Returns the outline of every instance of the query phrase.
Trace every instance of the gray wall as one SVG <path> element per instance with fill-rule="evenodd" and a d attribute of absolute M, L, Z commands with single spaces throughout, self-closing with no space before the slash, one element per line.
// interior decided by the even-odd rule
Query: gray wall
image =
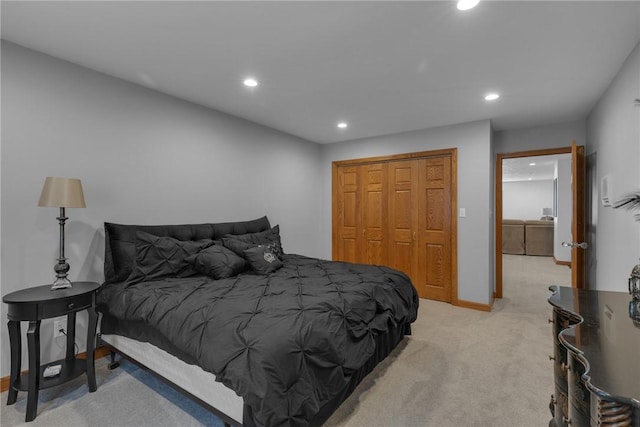
<path fill-rule="evenodd" d="M 489 121 L 476 122 L 379 137 L 326 145 L 322 147 L 323 189 L 321 247 L 325 257 L 331 257 L 331 169 L 333 161 L 450 148 L 458 148 L 458 171 L 457 180 L 459 208 L 466 208 L 466 218 L 458 218 L 458 299 L 484 304 L 489 304 L 493 294 L 493 269 L 494 264 L 492 247 L 493 231 L 493 200 L 491 196 L 493 183 L 491 140 L 491 127 Z"/>
<path fill-rule="evenodd" d="M 321 201 L 314 189 L 321 180 L 319 145 L 152 91 L 3 41 L 2 52 L 1 266 L 2 295 L 18 289 L 52 282 L 58 247 L 58 209 L 36 207 L 45 176 L 77 177 L 82 180 L 87 205 L 86 209 L 68 209 L 66 254 L 71 266 L 70 279 L 103 281 L 104 237 L 102 227 L 104 221 L 127 223 L 188 223 L 242 220 L 268 215 L 273 225 L 280 223 L 285 251 L 321 256 L 317 237 L 320 233 Z M 52 321 L 44 321 L 42 328 L 43 363 L 63 355 L 63 338 L 51 343 Z M 9 374 L 9 350 L 6 326 L 0 329 L 2 345 L 1 377 Z M 0 318 L 6 319 L 6 305 L 2 304 Z"/>
<path fill-rule="evenodd" d="M 542 215 L 542 208 L 553 206 L 553 180 L 536 180 L 534 181 L 514 181 L 502 183 L 503 199 L 503 219 L 539 220 Z"/>
<path fill-rule="evenodd" d="M 573 140 L 576 140 L 578 145 L 586 145 L 586 129 L 584 119 L 572 122 L 553 124 L 531 128 L 513 130 L 499 131 L 495 131 L 495 152 L 499 154 L 513 153 L 524 151 L 566 147 L 570 147 Z"/>
<path fill-rule="evenodd" d="M 633 191 L 640 191 L 640 106 L 634 106 L 634 99 L 640 98 L 640 42 L 632 52 L 619 72 L 588 117 L 587 122 L 587 154 L 597 154 L 597 183 L 603 176 L 609 176 L 612 200 L 616 200 L 624 194 Z M 634 221 L 632 212 L 605 207 L 600 202 L 597 206 L 596 255 L 597 262 L 596 289 L 622 291 L 627 290 L 627 280 L 633 266 L 638 263 L 640 252 L 640 222 Z"/>

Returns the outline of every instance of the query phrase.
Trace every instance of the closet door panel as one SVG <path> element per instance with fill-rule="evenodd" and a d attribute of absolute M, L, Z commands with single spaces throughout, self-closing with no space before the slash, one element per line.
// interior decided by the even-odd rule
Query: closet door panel
<path fill-rule="evenodd" d="M 451 204 L 451 160 L 449 156 L 425 159 L 420 161 L 420 172 L 419 183 L 421 196 L 419 210 L 420 214 L 418 222 L 418 260 L 421 287 L 420 294 L 426 298 L 449 302 L 451 302 Z"/>
<path fill-rule="evenodd" d="M 386 205 L 386 177 L 387 163 L 379 163 L 361 166 L 361 174 L 363 182 L 363 195 L 362 218 L 364 246 L 364 252 L 362 262 L 369 264 L 380 265 L 386 263 L 386 217 L 385 213 Z"/>
<path fill-rule="evenodd" d="M 338 230 L 337 259 L 349 262 L 358 262 L 358 247 L 359 243 L 358 239 L 360 232 L 360 198 L 358 192 L 359 188 L 358 167 L 344 167 L 338 169 L 338 177 L 339 183 L 337 199 L 337 214 Z"/>
<path fill-rule="evenodd" d="M 416 272 L 416 259 L 414 247 L 416 212 L 417 206 L 416 195 L 417 169 L 414 161 L 397 161 L 388 163 L 389 193 L 388 201 L 389 223 L 389 251 L 387 259 L 390 267 L 403 271 L 413 279 Z"/>

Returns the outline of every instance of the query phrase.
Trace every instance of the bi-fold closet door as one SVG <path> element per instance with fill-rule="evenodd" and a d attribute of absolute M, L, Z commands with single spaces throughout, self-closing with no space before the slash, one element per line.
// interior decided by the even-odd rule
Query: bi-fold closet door
<path fill-rule="evenodd" d="M 450 302 L 456 298 L 455 269 L 455 187 L 455 150 L 442 150 L 437 152 L 415 153 L 405 156 L 394 156 L 387 158 L 363 159 L 335 162 L 333 166 L 333 255 L 334 260 L 390 266 L 406 273 L 410 276 L 421 297 Z"/>

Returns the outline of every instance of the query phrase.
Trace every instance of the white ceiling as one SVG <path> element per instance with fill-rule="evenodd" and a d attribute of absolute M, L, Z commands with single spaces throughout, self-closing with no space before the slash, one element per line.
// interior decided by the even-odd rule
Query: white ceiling
<path fill-rule="evenodd" d="M 484 1 L 472 11 L 459 12 L 454 1 L 281 1 L 190 2 L 178 1 L 103 2 L 81 1 L 6 1 L 1 2 L 2 38 L 51 55 L 316 142 L 327 143 L 491 118 L 495 130 L 524 128 L 585 118 L 640 39 L 640 1 Z M 262 83 L 255 89 L 244 88 L 241 81 L 250 74 Z M 501 99 L 488 104 L 482 97 L 491 90 L 501 93 Z M 343 130 L 335 128 L 338 120 L 347 120 L 350 126 Z"/>

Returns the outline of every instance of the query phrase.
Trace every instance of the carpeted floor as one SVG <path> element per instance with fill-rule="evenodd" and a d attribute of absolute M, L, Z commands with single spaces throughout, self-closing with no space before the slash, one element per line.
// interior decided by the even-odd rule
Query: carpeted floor
<path fill-rule="evenodd" d="M 547 356 L 551 351 L 551 328 L 547 321 L 551 311 L 547 301 L 550 284 L 570 285 L 570 268 L 555 265 L 551 258 L 504 255 L 504 298 L 496 301 L 492 312 L 488 313 L 455 307 L 447 304 L 422 299 L 418 319 L 413 328 L 413 335 L 405 339 L 392 354 L 373 371 L 327 422 L 326 427 L 366 427 L 389 426 L 408 427 L 489 426 L 496 427 L 531 427 L 547 425 L 550 418 L 548 405 L 553 386 L 552 365 Z M 3 427 L 24 425 L 34 426 L 222 426 L 221 422 L 202 408 L 146 373 L 125 361 L 118 370 L 108 371 L 106 358 L 96 361 L 98 391 L 89 394 L 85 375 L 60 387 L 40 391 L 37 419 L 25 424 L 26 393 L 19 393 L 18 402 L 12 406 L 6 406 L 7 393 L 2 393 L 0 421 Z"/>

